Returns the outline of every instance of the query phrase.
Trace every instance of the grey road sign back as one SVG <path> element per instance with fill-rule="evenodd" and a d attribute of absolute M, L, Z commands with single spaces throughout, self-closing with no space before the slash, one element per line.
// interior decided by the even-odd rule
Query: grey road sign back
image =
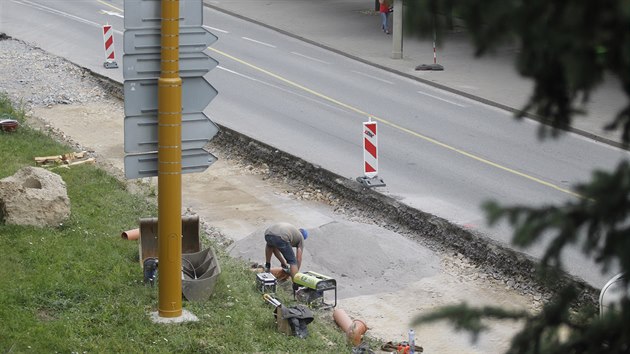
<path fill-rule="evenodd" d="M 158 117 L 154 115 L 152 116 L 141 116 L 125 117 L 124 126 L 124 149 L 125 153 L 134 153 L 158 151 Z M 201 148 L 215 136 L 219 132 L 219 127 L 213 122 L 203 112 L 182 114 L 182 149 L 187 150 Z"/>
<path fill-rule="evenodd" d="M 124 0 L 124 29 L 145 28 L 161 28 L 161 0 Z M 180 0 L 179 3 L 180 26 L 202 26 L 203 20 L 203 11 L 202 0 Z"/>
<path fill-rule="evenodd" d="M 133 116 L 151 114 L 156 115 L 158 108 L 158 98 L 157 93 L 158 87 L 158 83 L 156 79 L 149 79 L 145 80 L 125 80 L 124 85 L 124 96 L 125 102 L 124 106 L 125 116 Z M 218 93 L 214 87 L 206 80 L 202 77 L 191 77 L 182 79 L 182 113 L 188 113 L 201 112 Z"/>
<path fill-rule="evenodd" d="M 158 117 L 158 79 L 161 73 L 161 24 L 162 0 L 125 0 L 123 75 L 124 79 L 125 143 L 125 153 L 133 153 L 125 156 L 125 174 L 128 179 L 158 176 Z M 181 128 L 182 166 L 182 173 L 202 172 L 217 158 L 202 148 L 218 132 L 218 128 L 202 111 L 218 93 L 202 76 L 219 64 L 203 52 L 218 38 L 203 27 L 203 7 L 202 0 L 180 0 L 179 3 L 178 76 L 182 78 L 182 124 Z"/>
<path fill-rule="evenodd" d="M 146 153 L 133 155 L 126 155 L 124 159 L 125 171 L 126 178 L 131 179 L 147 177 L 153 177 L 158 176 L 158 152 L 150 152 Z M 218 159 L 215 156 L 203 149 L 194 149 L 192 150 L 182 150 L 182 173 L 190 173 L 203 172 L 213 163 Z"/>
<path fill-rule="evenodd" d="M 142 79 L 156 79 L 160 77 L 161 67 L 161 58 L 160 53 L 152 53 L 148 54 L 127 54 L 123 55 L 123 74 L 124 78 L 129 80 Z M 196 53 L 181 53 L 179 57 L 179 76 L 183 78 L 187 77 L 202 76 L 218 65 L 218 62 L 203 53 L 200 52 Z"/>
<path fill-rule="evenodd" d="M 123 41 L 125 54 L 137 54 L 160 53 L 161 49 L 161 32 L 159 28 L 142 28 L 138 29 L 125 29 Z M 188 27 L 180 26 L 179 35 L 179 53 L 201 52 L 217 40 L 218 38 L 203 27 L 199 26 Z"/>

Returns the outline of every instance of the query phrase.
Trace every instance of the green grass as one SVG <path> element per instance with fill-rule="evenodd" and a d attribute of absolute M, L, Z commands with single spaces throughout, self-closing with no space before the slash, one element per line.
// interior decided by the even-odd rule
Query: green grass
<path fill-rule="evenodd" d="M 223 272 L 209 301 L 194 303 L 184 302 L 182 306 L 197 316 L 200 321 L 181 324 L 155 324 L 150 319 L 149 313 L 157 310 L 158 288 L 145 285 L 139 261 L 137 241 L 121 240 L 120 232 L 138 226 L 138 218 L 157 215 L 154 204 L 146 202 L 146 196 L 127 194 L 123 184 L 93 165 L 78 165 L 68 169 L 56 169 L 66 183 L 72 207 L 72 216 L 57 228 L 22 227 L 0 224 L 0 353 L 43 352 L 133 353 L 144 352 L 226 353 L 247 352 L 334 353 L 350 352 L 351 348 L 342 332 L 334 325 L 330 312 L 316 313 L 316 320 L 308 326 L 309 336 L 305 339 L 285 336 L 276 330 L 271 306 L 263 301 L 261 295 L 254 287 L 254 276 L 244 262 L 228 257 L 224 251 L 216 248 Z M 47 136 L 22 124 L 16 133 L 0 133 L 0 178 L 12 175 L 21 167 L 34 165 L 33 157 L 67 153 L 71 148 L 55 142 Z M 0 96 L 0 116 L 7 115 L 24 122 L 24 113 L 11 108 L 6 96 Z M 289 305 L 293 304 L 289 286 L 278 289 L 278 299 Z"/>

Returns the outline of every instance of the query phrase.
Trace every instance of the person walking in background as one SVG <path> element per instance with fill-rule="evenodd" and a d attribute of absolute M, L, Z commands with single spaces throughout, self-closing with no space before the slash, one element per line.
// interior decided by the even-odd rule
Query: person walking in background
<path fill-rule="evenodd" d="M 381 25 L 382 29 L 386 34 L 390 34 L 389 27 L 389 17 L 390 9 L 389 0 L 379 0 L 379 10 L 381 18 Z"/>
<path fill-rule="evenodd" d="M 304 229 L 299 229 L 291 224 L 282 222 L 271 225 L 265 231 L 264 235 L 266 243 L 265 252 L 265 272 L 269 272 L 271 265 L 271 255 L 274 254 L 279 261 L 284 271 L 290 275 L 292 280 L 301 267 L 304 242 L 308 237 L 308 232 Z M 294 253 L 292 247 L 296 247 L 296 253 Z"/>

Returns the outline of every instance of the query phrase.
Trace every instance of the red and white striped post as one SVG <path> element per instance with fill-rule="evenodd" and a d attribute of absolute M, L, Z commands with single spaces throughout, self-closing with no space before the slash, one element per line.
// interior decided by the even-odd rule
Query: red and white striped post
<path fill-rule="evenodd" d="M 103 25 L 103 38 L 105 50 L 105 57 L 104 68 L 119 68 L 115 60 L 115 56 L 114 39 L 112 26 L 107 24 L 108 25 Z"/>
<path fill-rule="evenodd" d="M 436 36 L 436 31 L 434 28 L 433 35 L 433 54 L 434 60 L 433 64 L 423 64 L 416 66 L 415 70 L 427 70 L 440 71 L 445 70 L 443 66 L 437 63 Z"/>
<path fill-rule="evenodd" d="M 363 172 L 364 176 L 357 178 L 357 181 L 367 187 L 386 186 L 382 179 L 378 178 L 378 147 L 377 122 L 370 120 L 362 123 L 363 131 Z"/>
<path fill-rule="evenodd" d="M 377 123 L 371 121 L 363 122 L 363 136 L 364 176 L 370 178 L 372 178 L 378 174 L 378 150 Z"/>

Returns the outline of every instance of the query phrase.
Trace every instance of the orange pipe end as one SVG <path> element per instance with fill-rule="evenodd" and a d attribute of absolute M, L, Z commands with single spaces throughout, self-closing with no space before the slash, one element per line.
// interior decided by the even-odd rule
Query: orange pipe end
<path fill-rule="evenodd" d="M 356 319 L 352 323 L 346 332 L 348 338 L 353 344 L 355 346 L 359 345 L 361 342 L 364 334 L 368 329 L 366 324 L 361 320 Z"/>
<path fill-rule="evenodd" d="M 335 321 L 338 325 L 346 334 L 349 341 L 355 346 L 359 345 L 361 342 L 364 334 L 368 328 L 364 321 L 358 320 L 352 320 L 343 309 L 335 309 L 333 312 L 333 317 Z"/>
<path fill-rule="evenodd" d="M 135 229 L 129 230 L 122 232 L 121 237 L 124 239 L 131 240 L 135 240 L 139 239 L 140 235 L 140 231 L 139 228 L 137 228 Z"/>
<path fill-rule="evenodd" d="M 276 281 L 283 281 L 290 278 L 290 275 L 285 272 L 284 271 L 281 267 L 275 267 L 270 269 L 270 273 L 278 280 Z"/>

